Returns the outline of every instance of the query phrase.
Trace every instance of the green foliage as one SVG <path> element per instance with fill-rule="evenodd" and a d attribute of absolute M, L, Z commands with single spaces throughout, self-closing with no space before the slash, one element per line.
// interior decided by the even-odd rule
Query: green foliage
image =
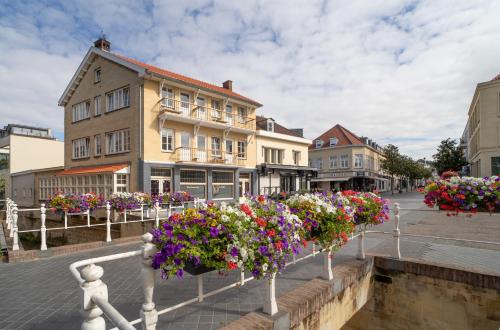
<path fill-rule="evenodd" d="M 460 148 L 458 144 L 455 140 L 449 138 L 441 142 L 437 149 L 437 153 L 433 155 L 434 163 L 439 175 L 440 174 L 445 171 L 461 171 L 462 166 L 466 165 L 466 161 Z"/>

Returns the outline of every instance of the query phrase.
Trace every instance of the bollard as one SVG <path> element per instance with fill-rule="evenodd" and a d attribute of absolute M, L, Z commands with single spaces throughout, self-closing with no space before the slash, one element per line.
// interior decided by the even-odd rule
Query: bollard
<path fill-rule="evenodd" d="M 332 262 L 332 258 L 333 256 L 330 248 L 326 249 L 324 249 L 323 254 L 324 254 L 323 263 L 323 273 L 322 277 L 326 280 L 333 280 Z"/>
<path fill-rule="evenodd" d="M 18 229 L 17 220 L 18 222 L 18 209 L 16 204 L 13 204 L 13 213 L 12 217 L 13 225 L 12 231 L 13 243 L 13 251 L 19 250 L 19 246 Z"/>
<path fill-rule="evenodd" d="M 40 229 L 41 235 L 41 251 L 43 251 L 47 250 L 46 237 L 46 231 L 47 231 L 45 223 L 46 223 L 46 210 L 45 205 L 46 204 L 42 203 L 40 208 L 41 216 L 41 231 Z"/>
<path fill-rule="evenodd" d="M 203 302 L 204 298 L 203 293 L 203 274 L 199 274 L 198 276 L 197 274 L 198 290 L 198 302 Z"/>
<path fill-rule="evenodd" d="M 157 202 L 159 201 L 155 202 L 155 226 L 158 227 L 159 227 L 159 211 L 160 205 L 159 207 L 159 202 Z"/>
<path fill-rule="evenodd" d="M 276 274 L 274 273 L 271 278 L 267 280 L 266 287 L 266 292 L 264 297 L 263 312 L 269 315 L 273 315 L 277 313 L 278 311 L 277 303 L 276 299 L 275 290 L 275 278 Z"/>
<path fill-rule="evenodd" d="M 142 249 L 141 272 L 143 285 L 144 301 L 140 314 L 142 322 L 142 328 L 148 330 L 152 330 L 156 329 L 156 324 L 158 320 L 158 314 L 153 301 L 154 281 L 155 270 L 151 266 L 152 258 L 156 252 L 156 248 L 152 241 L 153 237 L 151 233 L 146 233 L 141 237 L 144 243 Z"/>
<path fill-rule="evenodd" d="M 103 312 L 92 300 L 92 296 L 97 295 L 101 298 L 108 300 L 108 293 L 106 284 L 104 284 L 100 278 L 102 277 L 104 272 L 102 267 L 92 264 L 83 268 L 80 273 L 84 281 L 81 286 L 83 291 L 82 298 L 82 305 L 84 320 L 81 327 L 82 330 L 104 330 L 106 327 L 105 321 L 102 316 Z"/>
<path fill-rule="evenodd" d="M 111 236 L 111 222 L 110 218 L 111 214 L 111 207 L 109 201 L 106 201 L 106 242 L 110 242 L 112 241 Z"/>
<path fill-rule="evenodd" d="M 365 243 L 364 245 L 365 237 L 365 230 L 363 229 L 361 229 L 360 234 L 358 238 L 358 250 L 356 258 L 359 260 L 365 260 Z"/>
<path fill-rule="evenodd" d="M 395 229 L 393 230 L 394 246 L 394 258 L 399 259 L 401 259 L 400 244 L 400 231 L 399 227 L 400 215 L 400 207 L 399 203 L 395 203 L 394 205 L 395 225 Z"/>

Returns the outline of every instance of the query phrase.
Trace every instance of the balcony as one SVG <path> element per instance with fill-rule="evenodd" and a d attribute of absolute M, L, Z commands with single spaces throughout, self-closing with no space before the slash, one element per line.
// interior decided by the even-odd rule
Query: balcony
<path fill-rule="evenodd" d="M 174 154 L 174 158 L 176 162 L 181 163 L 199 163 L 206 164 L 229 165 L 241 166 L 245 164 L 245 159 L 241 156 L 232 153 L 228 153 L 224 151 L 220 150 L 203 149 L 184 147 L 180 147 L 175 149 Z"/>
<path fill-rule="evenodd" d="M 160 105 L 160 111 L 159 116 L 160 120 L 168 120 L 182 122 L 207 127 L 222 129 L 229 129 L 234 132 L 246 134 L 251 134 L 255 132 L 255 121 L 253 118 L 241 116 L 233 113 L 229 113 L 224 111 L 206 106 L 202 106 L 188 102 L 185 102 L 169 98 L 162 98 Z"/>

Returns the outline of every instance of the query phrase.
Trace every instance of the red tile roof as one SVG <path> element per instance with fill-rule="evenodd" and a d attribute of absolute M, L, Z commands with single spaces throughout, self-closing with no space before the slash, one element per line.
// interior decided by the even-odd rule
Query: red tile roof
<path fill-rule="evenodd" d="M 128 62 L 143 68 L 159 75 L 184 82 L 198 87 L 210 90 L 243 100 L 254 104 L 258 106 L 263 106 L 258 102 L 246 97 L 231 90 L 212 84 L 199 80 L 195 79 L 182 75 L 154 66 L 144 63 L 134 59 L 129 58 L 119 54 L 113 53 L 112 54 Z"/>
<path fill-rule="evenodd" d="M 111 165 L 104 165 L 88 167 L 78 167 L 64 170 L 56 174 L 59 175 L 68 175 L 81 174 L 104 173 L 112 173 L 123 169 L 127 167 L 129 165 L 127 164 L 115 164 Z"/>
<path fill-rule="evenodd" d="M 294 136 L 298 137 L 302 137 L 300 135 L 275 122 L 274 125 L 274 132 L 277 133 Z M 268 118 L 261 116 L 256 116 L 256 125 L 258 129 L 267 130 L 267 122 Z"/>
<path fill-rule="evenodd" d="M 323 141 L 323 144 L 321 148 L 325 148 L 330 147 L 330 138 L 337 137 L 338 141 L 336 146 L 359 145 L 366 144 L 357 135 L 342 126 L 337 124 L 321 135 L 313 140 L 313 143 L 309 147 L 309 149 L 317 149 L 315 145 L 315 141 L 319 139 Z"/>

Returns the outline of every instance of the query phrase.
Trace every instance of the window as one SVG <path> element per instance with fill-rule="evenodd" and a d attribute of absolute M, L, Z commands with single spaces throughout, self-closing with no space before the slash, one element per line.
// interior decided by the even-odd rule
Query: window
<path fill-rule="evenodd" d="M 320 147 L 323 145 L 323 141 L 319 139 L 315 141 L 315 145 L 316 149 L 322 148 Z"/>
<path fill-rule="evenodd" d="M 246 109 L 242 107 L 238 107 L 238 121 L 240 124 L 244 124 L 246 123 L 247 111 Z"/>
<path fill-rule="evenodd" d="M 232 106 L 230 105 L 226 105 L 226 118 L 225 118 L 227 122 L 231 124 L 233 123 Z"/>
<path fill-rule="evenodd" d="M 115 191 L 118 192 L 126 192 L 128 191 L 127 186 L 127 174 L 116 174 L 116 187 Z"/>
<path fill-rule="evenodd" d="M 220 101 L 218 100 L 211 100 L 211 107 L 212 107 L 211 111 L 211 115 L 214 120 L 220 120 L 221 118 L 221 110 Z"/>
<path fill-rule="evenodd" d="M 181 93 L 181 111 L 183 115 L 190 116 L 190 95 L 186 93 Z"/>
<path fill-rule="evenodd" d="M 226 146 L 226 150 L 225 150 L 227 154 L 233 154 L 233 141 L 231 140 L 226 140 L 225 142 Z"/>
<path fill-rule="evenodd" d="M 212 157 L 213 156 L 220 156 L 221 154 L 221 141 L 219 137 L 212 137 L 211 140 Z"/>
<path fill-rule="evenodd" d="M 234 177 L 233 172 L 225 171 L 212 171 L 212 185 L 213 199 L 230 199 L 234 198 Z"/>
<path fill-rule="evenodd" d="M 318 158 L 316 161 L 316 165 L 318 166 L 316 166 L 318 169 L 322 169 L 323 167 L 323 160 L 322 158 Z"/>
<path fill-rule="evenodd" d="M 363 166 L 363 155 L 361 154 L 355 154 L 355 160 L 354 167 L 357 168 L 362 168 Z"/>
<path fill-rule="evenodd" d="M 299 151 L 293 151 L 293 157 L 294 165 L 299 165 L 301 157 L 301 152 Z"/>
<path fill-rule="evenodd" d="M 197 149 L 201 150 L 202 151 L 206 150 L 206 136 L 204 135 L 198 135 L 197 138 Z"/>
<path fill-rule="evenodd" d="M 73 105 L 72 110 L 72 122 L 75 122 L 80 121 L 86 119 L 90 117 L 90 103 L 89 101 L 86 101 Z"/>
<path fill-rule="evenodd" d="M 329 143 L 330 141 L 330 146 L 336 146 L 338 142 L 338 139 L 336 137 L 332 137 L 331 139 L 330 137 Z"/>
<path fill-rule="evenodd" d="M 206 103 L 205 98 L 201 97 L 197 97 L 196 101 L 197 109 L 196 113 L 198 119 L 206 119 Z"/>
<path fill-rule="evenodd" d="M 348 155 L 341 155 L 340 163 L 340 167 L 343 168 L 348 168 L 349 166 Z"/>
<path fill-rule="evenodd" d="M 331 156 L 329 157 L 330 165 L 330 169 L 336 169 L 338 165 L 337 164 L 337 156 Z"/>
<path fill-rule="evenodd" d="M 171 169 L 167 168 L 151 168 L 151 176 L 162 177 L 170 177 L 171 175 Z"/>
<path fill-rule="evenodd" d="M 239 141 L 237 142 L 237 146 L 238 158 L 241 159 L 246 159 L 246 141 Z"/>
<path fill-rule="evenodd" d="M 173 89 L 165 87 L 163 87 L 162 90 L 162 96 L 161 94 L 162 100 L 162 105 L 167 107 L 170 108 L 174 108 L 174 94 Z"/>
<path fill-rule="evenodd" d="M 107 154 L 114 154 L 119 153 L 126 152 L 130 151 L 130 131 L 127 129 L 123 130 L 107 133 L 106 132 L 107 144 Z"/>
<path fill-rule="evenodd" d="M 171 129 L 162 128 L 161 131 L 161 150 L 170 152 L 174 150 L 174 131 Z"/>
<path fill-rule="evenodd" d="M 101 115 L 101 110 L 102 112 L 101 105 L 101 96 L 96 96 L 94 99 L 94 115 L 97 116 Z"/>
<path fill-rule="evenodd" d="M 268 119 L 267 122 L 267 131 L 274 132 L 274 121 L 272 119 Z"/>
<path fill-rule="evenodd" d="M 72 142 L 72 153 L 73 151 L 72 158 L 74 159 L 78 159 L 85 158 L 89 157 L 90 153 L 89 154 L 90 144 L 90 140 L 87 136 L 87 138 L 83 138 L 74 140 Z"/>
<path fill-rule="evenodd" d="M 101 81 L 101 70 L 102 69 L 98 68 L 94 70 L 94 83 L 102 82 Z"/>
<path fill-rule="evenodd" d="M 129 106 L 130 102 L 129 88 L 125 87 L 111 92 L 106 94 L 107 104 L 106 112 L 109 112 L 117 110 Z"/>
<path fill-rule="evenodd" d="M 277 164 L 281 164 L 283 163 L 284 155 L 284 150 L 280 149 L 271 148 L 267 148 L 263 147 L 263 151 L 264 161 L 266 163 Z"/>
<path fill-rule="evenodd" d="M 495 176 L 500 174 L 500 157 L 491 157 L 491 173 L 492 177 L 494 174 Z"/>
<path fill-rule="evenodd" d="M 95 156 L 100 156 L 102 151 L 101 142 L 101 136 L 99 135 L 95 135 L 94 138 L 94 145 L 95 151 L 94 149 Z"/>
<path fill-rule="evenodd" d="M 193 197 L 201 198 L 202 199 L 206 198 L 206 172 L 198 170 L 180 170 L 180 190 L 189 192 Z"/>

